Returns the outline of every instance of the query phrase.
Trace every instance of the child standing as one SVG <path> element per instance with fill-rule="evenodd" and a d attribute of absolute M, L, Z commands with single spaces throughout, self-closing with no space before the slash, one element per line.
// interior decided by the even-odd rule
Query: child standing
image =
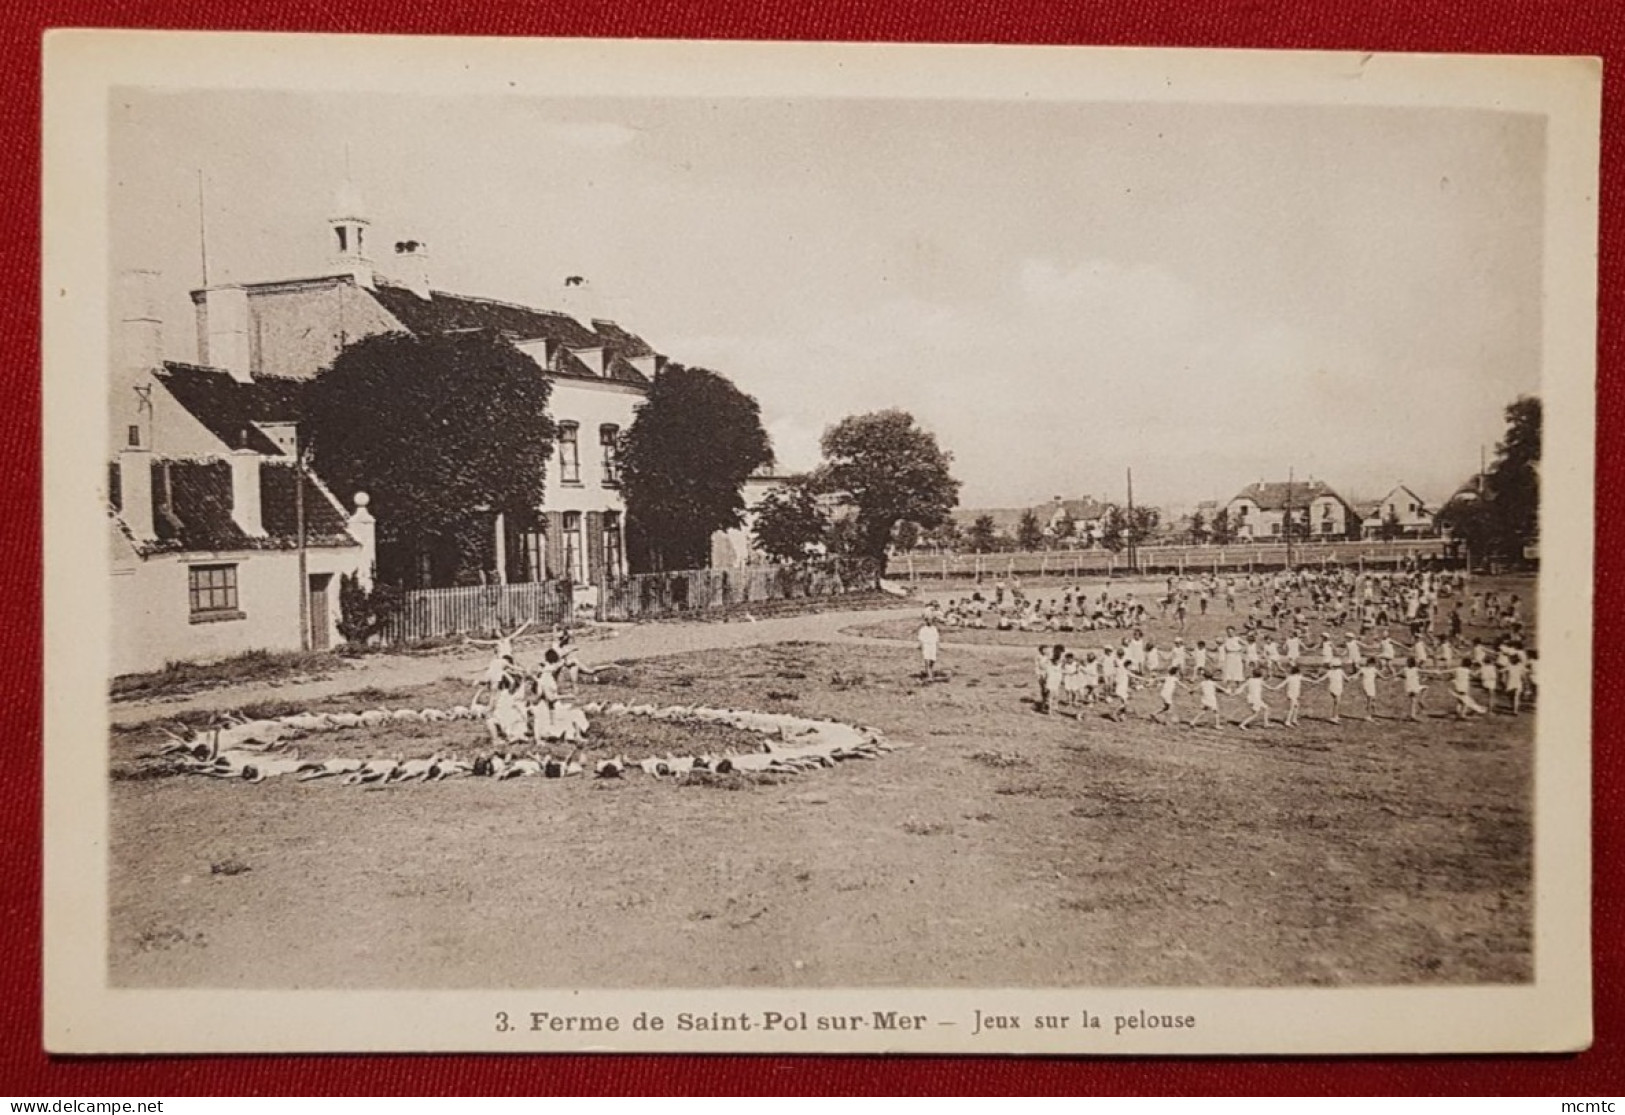
<path fill-rule="evenodd" d="M 1375 719 L 1375 710 L 1377 694 L 1377 683 L 1379 668 L 1376 662 L 1372 660 L 1367 660 L 1361 664 L 1358 670 L 1362 693 L 1365 699 L 1366 711 L 1365 721 L 1372 723 Z"/>
<path fill-rule="evenodd" d="M 1175 667 L 1171 667 L 1163 678 L 1159 691 L 1161 706 L 1149 719 L 1158 723 L 1167 723 L 1172 719 L 1177 720 L 1174 707 L 1175 694 L 1181 686 L 1179 670 Z"/>
<path fill-rule="evenodd" d="M 1325 672 L 1319 680 L 1325 680 L 1332 703 L 1330 722 L 1334 724 L 1340 724 L 1340 713 L 1346 682 L 1349 678 L 1339 658 L 1332 657 L 1329 661 Z"/>
<path fill-rule="evenodd" d="M 1452 694 L 1456 702 L 1456 714 L 1458 719 L 1465 720 L 1470 713 L 1485 714 L 1487 710 L 1473 699 L 1471 690 L 1472 686 L 1473 664 L 1470 656 L 1464 656 L 1452 671 Z"/>
<path fill-rule="evenodd" d="M 1262 666 L 1255 666 L 1244 684 L 1243 689 L 1249 710 L 1248 714 L 1237 726 L 1242 729 L 1248 729 L 1256 718 L 1262 717 L 1262 727 L 1270 728 L 1269 708 L 1263 697 L 1264 685 Z"/>
<path fill-rule="evenodd" d="M 920 647 L 924 664 L 924 674 L 927 681 L 935 681 L 940 642 L 940 632 L 932 616 L 928 613 L 923 620 L 917 632 L 917 637 Z"/>
<path fill-rule="evenodd" d="M 1200 698 L 1200 709 L 1190 722 L 1191 727 L 1197 726 L 1204 717 L 1211 714 L 1214 729 L 1222 729 L 1222 720 L 1220 714 L 1218 700 L 1218 686 L 1212 677 L 1210 671 L 1203 669 L 1201 673 L 1201 679 L 1199 683 Z"/>
<path fill-rule="evenodd" d="M 1404 689 L 1409 705 L 1409 719 L 1420 722 L 1423 718 L 1422 694 L 1426 687 L 1422 682 L 1422 666 L 1417 658 L 1410 657 L 1403 670 L 1403 681 Z"/>
<path fill-rule="evenodd" d="M 1279 685 L 1271 687 L 1277 689 L 1285 688 L 1288 705 L 1283 721 L 1284 726 L 1292 728 L 1298 727 L 1298 717 L 1300 713 L 1303 679 L 1300 666 L 1294 663 L 1289 666 L 1287 675 Z"/>

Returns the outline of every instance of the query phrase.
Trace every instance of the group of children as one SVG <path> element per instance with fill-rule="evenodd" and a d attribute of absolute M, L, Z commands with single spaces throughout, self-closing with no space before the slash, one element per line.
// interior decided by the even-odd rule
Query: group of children
<path fill-rule="evenodd" d="M 1083 706 L 1105 703 L 1107 719 L 1120 720 L 1128 715 L 1133 690 L 1156 685 L 1161 706 L 1147 717 L 1157 723 L 1178 722 L 1177 699 L 1181 692 L 1197 690 L 1200 708 L 1188 723 L 1195 727 L 1211 717 L 1213 728 L 1223 727 L 1220 696 L 1243 697 L 1247 711 L 1237 727 L 1273 726 L 1266 691 L 1285 691 L 1286 708 L 1279 722 L 1286 727 L 1298 727 L 1306 686 L 1325 684 L 1330 701 L 1329 723 L 1341 724 L 1344 700 L 1351 683 L 1358 683 L 1365 721 L 1375 720 L 1380 680 L 1400 680 L 1411 721 L 1421 721 L 1427 711 L 1423 698 L 1428 677 L 1448 678 L 1457 719 L 1504 710 L 1516 716 L 1536 693 L 1535 652 L 1508 640 L 1492 651 L 1481 642 L 1458 660 L 1441 656 L 1441 668 L 1429 668 L 1414 653 L 1400 662 L 1361 655 L 1358 641 L 1350 639 L 1351 657 L 1345 661 L 1335 650 L 1321 659 L 1321 672 L 1311 677 L 1300 660 L 1292 659 L 1278 679 L 1261 664 L 1254 664 L 1237 678 L 1230 664 L 1236 659 L 1227 652 L 1221 678 L 1207 665 L 1193 665 L 1177 646 L 1166 667 L 1152 661 L 1155 649 L 1132 656 L 1126 647 L 1086 651 L 1081 658 L 1060 646 L 1040 647 L 1035 665 L 1039 688 L 1038 709 L 1046 713 L 1060 707 L 1081 711 Z M 1475 697 L 1481 690 L 1487 706 Z"/>
<path fill-rule="evenodd" d="M 1324 685 L 1331 705 L 1326 720 L 1341 724 L 1345 697 L 1356 689 L 1366 720 L 1375 720 L 1380 681 L 1398 681 L 1411 720 L 1421 720 L 1428 710 L 1424 700 L 1431 679 L 1447 679 L 1455 717 L 1522 712 L 1536 693 L 1536 651 L 1525 646 L 1523 609 L 1519 596 L 1469 592 L 1464 573 L 1417 568 L 1390 573 L 1368 573 L 1332 568 L 1247 576 L 1168 578 L 1166 593 L 1154 602 L 1182 633 L 1191 611 L 1206 615 L 1212 601 L 1222 600 L 1230 612 L 1246 611 L 1221 639 L 1187 642 L 1180 634 L 1164 649 L 1145 635 L 1146 610 L 1131 593 L 1090 595 L 1072 586 L 1048 602 L 1026 597 L 1017 581 L 1009 592 L 1001 580 L 988 601 L 980 595 L 931 606 L 918 634 L 928 678 L 936 677 L 942 625 L 983 627 L 990 613 L 1000 627 L 1041 632 L 1124 628 L 1129 630 L 1115 645 L 1073 652 L 1058 644 L 1037 647 L 1038 709 L 1047 712 L 1105 705 L 1105 716 L 1118 721 L 1128 715 L 1134 690 L 1155 686 L 1161 705 L 1147 717 L 1158 723 L 1174 723 L 1181 693 L 1198 692 L 1198 710 L 1188 723 L 1223 725 L 1222 698 L 1242 698 L 1247 709 L 1238 726 L 1298 726 L 1307 687 Z M 1500 627 L 1497 638 L 1466 641 L 1463 629 L 1467 621 Z M 1276 721 L 1266 693 L 1284 692 L 1284 714 Z M 1319 635 L 1309 634 L 1314 618 L 1324 627 Z"/>
<path fill-rule="evenodd" d="M 534 669 L 521 668 L 515 657 L 515 641 L 530 627 L 528 622 L 509 634 L 500 634 L 493 640 L 467 640 L 468 644 L 492 647 L 492 656 L 474 692 L 471 705 L 482 706 L 482 695 L 491 697 L 485 722 L 493 744 L 554 741 L 579 742 L 589 728 L 584 712 L 561 697 L 561 682 L 566 678 L 574 684 L 582 673 L 591 676 L 597 672 L 578 663 L 572 636 L 567 629 L 557 632 Z"/>
<path fill-rule="evenodd" d="M 1115 597 L 1104 591 L 1092 599 L 1080 589 L 1069 587 L 1053 598 L 1042 599 L 1017 592 L 1001 595 L 997 589 L 991 600 L 978 591 L 965 598 L 950 599 L 940 609 L 933 603 L 933 608 L 944 626 L 1032 632 L 1066 632 L 1130 628 L 1147 620 L 1148 612 L 1143 602 L 1136 601 L 1132 593 Z"/>

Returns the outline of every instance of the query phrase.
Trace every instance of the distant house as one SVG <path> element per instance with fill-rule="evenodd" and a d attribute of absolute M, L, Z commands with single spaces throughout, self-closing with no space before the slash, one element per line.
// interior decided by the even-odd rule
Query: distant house
<path fill-rule="evenodd" d="M 1285 540 L 1288 513 L 1295 525 L 1294 537 L 1347 538 L 1352 524 L 1359 523 L 1350 504 L 1322 481 L 1310 480 L 1289 482 L 1258 482 L 1243 489 L 1225 504 L 1233 534 L 1238 541 Z"/>
<path fill-rule="evenodd" d="M 350 511 L 311 473 L 299 474 L 293 454 L 294 384 L 284 380 L 240 381 L 224 370 L 176 363 L 153 364 L 155 318 L 139 312 L 121 319 L 112 403 L 114 426 L 107 478 L 114 639 L 110 671 L 115 675 L 159 669 L 171 660 L 201 660 L 258 650 L 327 649 L 337 638 L 339 577 L 348 574 L 370 583 L 375 555 L 375 526 L 364 496 L 358 494 Z M 299 519 L 304 521 L 304 575 L 301 580 Z"/>
<path fill-rule="evenodd" d="M 1057 496 L 1033 509 L 1047 537 L 1054 539 L 1067 522 L 1072 524 L 1070 538 L 1080 545 L 1092 545 L 1098 543 L 1103 532 L 1104 522 L 1112 506 L 1088 496 L 1070 500 Z"/>
<path fill-rule="evenodd" d="M 1388 494 L 1365 510 L 1362 516 L 1362 536 L 1367 539 L 1379 539 L 1391 529 L 1396 537 L 1414 538 L 1431 536 L 1437 533 L 1437 512 L 1429 509 L 1421 497 L 1404 485 L 1397 485 Z"/>

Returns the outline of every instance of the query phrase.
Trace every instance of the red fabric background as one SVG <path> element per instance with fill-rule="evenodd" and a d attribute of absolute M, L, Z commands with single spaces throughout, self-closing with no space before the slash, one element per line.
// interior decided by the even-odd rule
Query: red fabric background
<path fill-rule="evenodd" d="M 1349 1093 L 1615 1095 L 1625 1074 L 1622 998 L 1621 803 L 1625 790 L 1625 758 L 1618 754 L 1625 690 L 1620 685 L 1625 526 L 1618 498 L 1625 471 L 1625 440 L 1606 436 L 1625 419 L 1625 300 L 1621 85 L 1611 73 L 1605 84 L 1602 200 L 1596 661 L 1595 924 L 1596 1048 L 1573 1057 L 1433 1058 L 1243 1061 L 806 1058 L 509 1057 L 48 1059 L 40 1044 L 40 641 L 38 311 L 39 35 L 54 25 L 349 32 L 971 42 L 1588 54 L 1625 66 L 1625 19 L 1609 0 L 1322 0 L 1316 4 L 1275 0 L 969 0 L 888 6 L 873 0 L 578 0 L 573 5 L 482 0 L 440 5 L 361 0 L 342 6 L 301 0 L 275 5 L 259 0 L 11 0 L 0 20 L 0 68 L 8 93 L 0 98 L 0 288 L 11 293 L 0 301 L 0 460 L 12 462 L 11 481 L 0 490 L 0 745 L 17 757 L 0 792 L 0 1094 L 37 1095 L 725 1093 L 1345 1094 Z"/>

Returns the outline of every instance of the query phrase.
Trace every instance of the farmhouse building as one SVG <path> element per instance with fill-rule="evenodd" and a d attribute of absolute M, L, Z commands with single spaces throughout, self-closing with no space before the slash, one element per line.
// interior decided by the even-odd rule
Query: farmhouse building
<path fill-rule="evenodd" d="M 376 334 L 396 332 L 421 336 L 486 330 L 510 341 L 553 381 L 549 408 L 559 433 L 535 514 L 519 521 L 491 514 L 492 545 L 483 579 L 500 583 L 565 578 L 580 586 L 595 586 L 626 573 L 625 507 L 620 488 L 618 437 L 628 428 L 664 358 L 639 337 L 609 319 L 589 317 L 584 322 L 567 313 L 441 291 L 432 287 L 427 244 L 403 239 L 386 248 L 386 260 L 375 265 L 372 225 L 353 192 L 341 193 L 327 231 L 331 253 L 328 269 L 310 277 L 207 287 L 191 292 L 197 319 L 199 363 L 220 370 L 244 384 L 313 378 L 350 344 Z M 424 556 L 397 572 L 408 587 L 424 587 L 447 575 Z M 562 301 L 578 298 L 586 280 L 572 275 L 554 293 Z M 592 600 L 593 588 L 586 587 L 577 600 Z"/>
<path fill-rule="evenodd" d="M 1239 541 L 1262 541 L 1287 538 L 1286 525 L 1289 513 L 1293 524 L 1293 537 L 1344 539 L 1358 522 L 1350 505 L 1324 482 L 1311 479 L 1291 482 L 1260 482 L 1247 486 L 1225 504 L 1233 536 Z"/>
<path fill-rule="evenodd" d="M 115 675 L 159 669 L 169 661 L 217 658 L 254 650 L 326 649 L 337 640 L 339 578 L 348 573 L 367 583 L 373 568 L 375 527 L 364 495 L 356 494 L 350 511 L 316 477 L 297 468 L 293 448 L 290 397 L 296 385 L 284 379 L 239 380 L 224 370 L 157 361 L 159 324 L 151 308 L 149 274 L 123 279 L 110 404 L 112 445 L 107 476 L 114 640 L 110 670 Z M 298 528 L 304 524 L 303 562 Z"/>
<path fill-rule="evenodd" d="M 1085 546 L 1097 544 L 1102 536 L 1105 520 L 1112 506 L 1095 499 L 1091 496 L 1070 500 L 1055 496 L 1052 500 L 1033 509 L 1046 537 Z M 1071 523 L 1070 533 L 1062 540 L 1060 533 Z"/>
<path fill-rule="evenodd" d="M 1436 533 L 1436 512 L 1430 510 L 1420 496 L 1404 485 L 1397 485 L 1380 500 L 1375 503 L 1363 517 L 1362 532 L 1365 539 L 1377 539 L 1388 535 L 1407 538 L 1429 537 Z"/>

